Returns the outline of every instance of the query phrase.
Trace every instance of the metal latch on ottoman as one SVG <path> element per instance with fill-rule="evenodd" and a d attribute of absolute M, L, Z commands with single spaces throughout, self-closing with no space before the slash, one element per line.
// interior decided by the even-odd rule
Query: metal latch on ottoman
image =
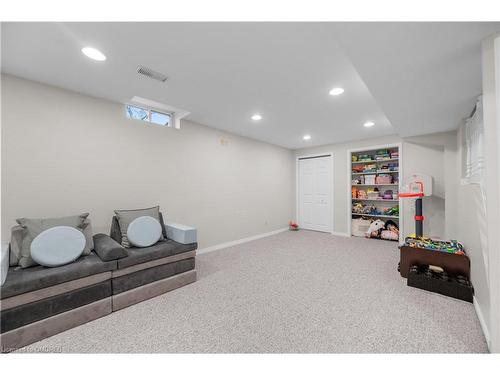
<path fill-rule="evenodd" d="M 165 225 L 167 237 L 179 243 L 184 244 L 189 244 L 197 242 L 197 232 L 196 228 L 176 223 L 166 223 Z"/>

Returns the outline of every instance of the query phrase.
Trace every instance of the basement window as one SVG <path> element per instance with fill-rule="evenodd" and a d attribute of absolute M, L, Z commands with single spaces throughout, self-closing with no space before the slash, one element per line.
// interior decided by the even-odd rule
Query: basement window
<path fill-rule="evenodd" d="M 140 107 L 132 105 L 126 105 L 126 114 L 128 118 L 147 122 L 163 126 L 171 127 L 172 123 L 173 114 L 171 113 L 160 112 L 153 109 Z"/>

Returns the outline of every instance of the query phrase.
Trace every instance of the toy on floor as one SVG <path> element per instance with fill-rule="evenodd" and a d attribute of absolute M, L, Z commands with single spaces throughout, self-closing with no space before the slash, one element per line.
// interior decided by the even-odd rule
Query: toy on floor
<path fill-rule="evenodd" d="M 448 241 L 434 240 L 429 238 L 423 237 L 416 237 L 416 235 L 412 235 L 405 239 L 405 246 L 416 247 L 421 248 L 429 250 L 445 252 L 454 254 L 459 255 L 465 255 L 465 251 L 462 244 L 455 240 Z"/>
<path fill-rule="evenodd" d="M 405 183 L 402 188 L 399 194 L 399 198 L 408 198 L 415 199 L 415 232 L 417 237 L 423 237 L 423 223 L 424 219 L 422 198 L 425 197 L 432 196 L 433 178 L 425 174 L 415 173 L 405 179 Z"/>
<path fill-rule="evenodd" d="M 366 233 L 365 234 L 368 238 L 373 237 L 380 238 L 379 231 L 385 227 L 385 223 L 381 220 L 374 220 L 370 225 Z"/>
<path fill-rule="evenodd" d="M 454 298 L 473 303 L 474 289 L 469 279 L 463 275 L 449 274 L 441 267 L 437 267 L 430 265 L 421 265 L 423 266 L 414 265 L 409 268 L 407 283 L 408 286 L 419 288 L 428 291 L 437 293 Z"/>
<path fill-rule="evenodd" d="M 299 229 L 299 225 L 296 223 L 292 221 L 289 221 L 289 230 L 292 231 L 298 231 Z"/>

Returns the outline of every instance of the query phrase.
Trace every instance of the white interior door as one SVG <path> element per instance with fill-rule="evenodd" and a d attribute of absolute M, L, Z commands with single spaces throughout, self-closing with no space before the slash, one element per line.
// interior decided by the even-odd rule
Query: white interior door
<path fill-rule="evenodd" d="M 298 202 L 299 206 L 298 213 L 298 223 L 303 229 L 307 229 L 326 232 L 332 232 L 332 156 L 318 157 L 299 159 L 298 174 Z"/>

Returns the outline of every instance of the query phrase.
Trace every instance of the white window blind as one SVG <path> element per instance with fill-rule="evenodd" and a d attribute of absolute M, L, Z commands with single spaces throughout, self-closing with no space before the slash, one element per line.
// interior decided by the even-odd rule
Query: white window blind
<path fill-rule="evenodd" d="M 480 184 L 483 182 L 484 166 L 484 135 L 483 114 L 482 97 L 479 97 L 477 101 L 475 109 L 471 117 L 466 120 L 462 130 L 462 146 L 464 154 L 462 160 L 462 181 L 466 184 Z"/>

